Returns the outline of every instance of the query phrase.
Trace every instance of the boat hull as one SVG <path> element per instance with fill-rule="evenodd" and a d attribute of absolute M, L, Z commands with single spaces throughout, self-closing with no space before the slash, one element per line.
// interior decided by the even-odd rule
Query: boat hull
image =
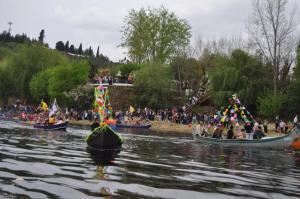
<path fill-rule="evenodd" d="M 149 129 L 151 126 L 151 124 L 143 125 L 135 125 L 121 124 L 116 124 L 116 127 L 119 128 L 127 128 L 142 129 Z"/>
<path fill-rule="evenodd" d="M 194 139 L 199 142 L 207 144 L 215 144 L 225 146 L 234 146 L 245 147 L 266 148 L 283 148 L 290 147 L 298 133 L 299 136 L 299 129 L 294 129 L 288 134 L 283 136 L 277 137 L 268 138 L 257 140 L 237 139 L 220 139 L 205 137 L 201 136 L 198 134 L 193 133 Z"/>
<path fill-rule="evenodd" d="M 106 128 L 98 128 L 93 131 L 87 138 L 86 140 L 89 147 L 93 149 L 113 149 L 120 148 L 123 142 L 122 138 L 111 128 L 108 126 L 104 127 Z"/>
<path fill-rule="evenodd" d="M 60 124 L 48 125 L 33 124 L 33 127 L 37 129 L 42 129 L 48 131 L 62 130 L 66 130 L 67 126 L 68 126 L 68 122 L 67 121 Z"/>

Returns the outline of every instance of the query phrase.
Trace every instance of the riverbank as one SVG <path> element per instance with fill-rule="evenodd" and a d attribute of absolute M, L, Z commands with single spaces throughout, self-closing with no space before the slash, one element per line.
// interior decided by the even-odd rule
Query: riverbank
<path fill-rule="evenodd" d="M 151 121 L 151 126 L 150 130 L 153 131 L 160 133 L 175 133 L 188 135 L 186 134 L 192 134 L 192 125 L 186 125 L 168 122 L 166 121 Z M 79 126 L 84 126 L 89 127 L 92 123 L 91 121 L 85 120 L 71 120 L 70 119 L 69 124 Z M 268 126 L 268 132 L 267 136 L 269 136 L 274 137 L 284 135 L 275 131 L 275 125 L 274 123 L 270 123 Z M 213 129 L 209 130 L 210 131 Z"/>
<path fill-rule="evenodd" d="M 151 126 L 150 130 L 152 131 L 166 133 L 178 133 L 191 134 L 192 132 L 192 126 L 190 125 L 185 125 L 174 123 L 159 121 L 151 121 Z M 93 123 L 91 121 L 85 120 L 71 120 L 70 119 L 69 124 L 79 126 L 89 126 Z"/>

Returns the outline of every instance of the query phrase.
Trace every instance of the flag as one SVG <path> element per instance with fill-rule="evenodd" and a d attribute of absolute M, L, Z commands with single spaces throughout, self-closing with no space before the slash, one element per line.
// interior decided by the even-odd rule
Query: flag
<path fill-rule="evenodd" d="M 41 105 L 40 105 L 43 111 L 44 109 L 44 111 L 48 110 L 48 107 L 46 103 L 42 100 Z"/>
<path fill-rule="evenodd" d="M 55 99 L 53 104 L 49 113 L 49 117 L 50 117 L 57 112 L 58 109 L 56 103 L 57 105 L 56 100 L 57 99 Z"/>
<path fill-rule="evenodd" d="M 134 107 L 130 106 L 129 110 L 132 114 L 135 110 Z"/>

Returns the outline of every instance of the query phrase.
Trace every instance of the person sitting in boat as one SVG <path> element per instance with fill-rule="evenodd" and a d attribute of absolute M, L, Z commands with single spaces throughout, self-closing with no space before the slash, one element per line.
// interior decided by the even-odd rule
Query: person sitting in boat
<path fill-rule="evenodd" d="M 234 136 L 233 127 L 231 124 L 230 128 L 227 133 L 227 139 L 234 139 L 235 137 Z"/>
<path fill-rule="evenodd" d="M 99 119 L 100 118 L 95 118 L 93 124 L 91 126 L 91 130 L 93 131 L 100 126 Z"/>
<path fill-rule="evenodd" d="M 258 126 L 257 130 L 254 132 L 253 139 L 260 139 L 264 137 L 265 137 L 265 135 L 262 131 L 262 127 L 260 126 Z"/>
<path fill-rule="evenodd" d="M 59 117 L 56 124 L 60 124 L 63 123 L 63 119 L 60 117 Z"/>
<path fill-rule="evenodd" d="M 244 139 L 245 129 L 241 129 L 240 126 L 237 128 L 236 127 L 235 135 L 235 139 Z"/>
<path fill-rule="evenodd" d="M 54 114 L 53 115 L 52 114 L 50 118 L 49 116 L 48 125 L 54 125 L 56 121 L 55 122 L 56 118 Z"/>
<path fill-rule="evenodd" d="M 222 139 L 223 129 L 221 125 L 222 124 L 218 124 L 217 128 L 214 130 L 212 138 Z"/>

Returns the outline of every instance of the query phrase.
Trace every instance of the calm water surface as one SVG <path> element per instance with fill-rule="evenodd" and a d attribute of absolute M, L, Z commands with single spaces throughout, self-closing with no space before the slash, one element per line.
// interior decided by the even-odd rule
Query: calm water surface
<path fill-rule="evenodd" d="M 95 154 L 87 151 L 84 138 L 90 131 L 77 128 L 68 128 L 67 132 L 48 132 L 38 131 L 28 126 L 11 122 L 0 122 L 0 198 L 68 198 L 72 199 L 99 198 L 211 198 L 279 198 L 300 198 L 300 151 L 284 150 L 279 151 L 216 147 L 217 146 L 201 145 L 193 141 L 191 136 L 182 137 L 174 135 L 165 135 L 146 132 L 120 132 L 125 140 L 121 151 L 106 151 Z"/>

